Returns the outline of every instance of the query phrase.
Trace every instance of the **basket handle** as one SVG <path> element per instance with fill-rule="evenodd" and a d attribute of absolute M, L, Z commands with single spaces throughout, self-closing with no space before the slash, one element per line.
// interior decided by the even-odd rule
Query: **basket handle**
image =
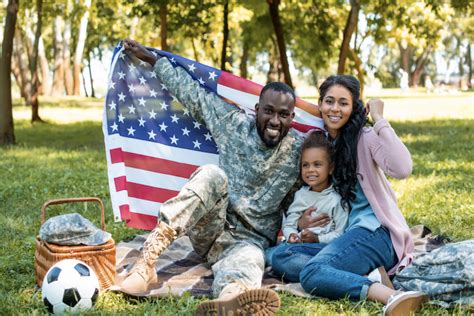
<path fill-rule="evenodd" d="M 94 197 L 82 197 L 80 198 L 70 198 L 56 199 L 50 200 L 44 203 L 41 209 L 41 225 L 44 224 L 45 220 L 45 211 L 48 206 L 53 205 L 72 203 L 81 202 L 96 202 L 100 205 L 101 211 L 101 224 L 102 230 L 106 231 L 105 220 L 104 209 L 104 205 L 100 198 Z"/>

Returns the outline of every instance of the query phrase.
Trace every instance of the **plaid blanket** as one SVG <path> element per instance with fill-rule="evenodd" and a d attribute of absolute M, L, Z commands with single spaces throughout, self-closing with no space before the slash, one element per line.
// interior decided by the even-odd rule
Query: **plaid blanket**
<path fill-rule="evenodd" d="M 211 286 L 213 279 L 213 275 L 210 265 L 202 258 L 194 252 L 188 237 L 184 236 L 174 241 L 160 256 L 156 266 L 158 277 L 158 283 L 152 285 L 149 291 L 141 293 L 134 293 L 135 296 L 181 296 L 186 292 L 195 297 L 212 295 Z M 128 270 L 137 259 L 147 235 L 140 235 L 128 242 L 120 242 L 117 246 L 117 252 L 116 257 L 117 267 L 116 284 L 109 290 L 119 291 L 130 294 L 126 289 L 119 287 L 126 275 Z M 447 239 L 430 235 L 431 231 L 424 226 L 419 225 L 412 228 L 412 231 L 415 242 L 415 252 L 419 253 L 433 250 L 445 244 Z M 277 291 L 284 291 L 297 296 L 306 297 L 311 297 L 303 289 L 299 283 L 285 283 L 280 279 L 272 274 L 271 267 L 266 270 L 261 286 L 271 288 Z"/>

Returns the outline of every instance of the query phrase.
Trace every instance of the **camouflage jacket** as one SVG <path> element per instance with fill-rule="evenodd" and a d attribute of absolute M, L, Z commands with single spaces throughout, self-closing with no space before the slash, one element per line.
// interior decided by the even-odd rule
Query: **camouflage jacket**
<path fill-rule="evenodd" d="M 228 221 L 238 220 L 246 227 L 273 242 L 281 225 L 281 205 L 285 197 L 297 181 L 299 173 L 299 163 L 300 149 L 303 139 L 303 134 L 291 129 L 287 135 L 275 148 L 267 148 L 257 133 L 255 116 L 246 113 L 237 107 L 226 102 L 215 94 L 206 90 L 183 69 L 179 67 L 174 68 L 166 58 L 162 58 L 154 65 L 154 70 L 170 92 L 188 109 L 195 120 L 205 124 L 210 131 L 217 145 L 219 152 L 219 165 L 224 171 L 228 177 L 229 193 Z"/>

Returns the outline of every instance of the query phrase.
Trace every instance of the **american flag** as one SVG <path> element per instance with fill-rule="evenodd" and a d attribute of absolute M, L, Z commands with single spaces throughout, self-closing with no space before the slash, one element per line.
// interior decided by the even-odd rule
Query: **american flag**
<path fill-rule="evenodd" d="M 109 188 L 115 221 L 125 220 L 129 227 L 151 230 L 155 227 L 161 204 L 177 195 L 192 173 L 200 166 L 206 164 L 218 164 L 218 150 L 211 134 L 205 127 L 191 117 L 187 109 L 183 107 L 157 76 L 150 65 L 125 52 L 121 43 L 114 50 L 108 82 L 108 89 L 105 101 L 103 125 L 108 169 Z M 150 48 L 151 52 L 159 57 L 166 56 L 175 67 L 183 67 L 196 80 L 209 90 L 250 113 L 257 102 L 262 86 L 231 74 L 170 53 Z M 298 98 L 295 118 L 293 127 L 302 131 L 323 127 L 315 106 Z"/>

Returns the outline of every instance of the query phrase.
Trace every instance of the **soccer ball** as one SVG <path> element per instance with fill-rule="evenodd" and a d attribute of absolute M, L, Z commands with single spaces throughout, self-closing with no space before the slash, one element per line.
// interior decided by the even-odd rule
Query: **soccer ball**
<path fill-rule="evenodd" d="M 51 314 L 72 313 L 76 313 L 85 311 L 91 308 L 96 302 L 99 292 L 99 283 L 95 272 L 87 265 L 79 260 L 71 259 L 67 259 L 58 262 L 50 268 L 43 279 L 42 290 L 43 301 Z"/>

